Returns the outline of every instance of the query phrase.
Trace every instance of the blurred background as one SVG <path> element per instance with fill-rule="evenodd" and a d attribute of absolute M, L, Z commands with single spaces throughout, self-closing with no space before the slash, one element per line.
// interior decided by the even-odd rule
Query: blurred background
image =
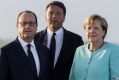
<path fill-rule="evenodd" d="M 118 22 L 119 14 L 119 8 L 118 10 L 119 4 L 119 0 L 58 0 L 64 3 L 66 7 L 67 11 L 66 15 L 66 19 L 64 23 L 64 27 L 69 30 L 82 36 L 83 39 L 86 43 L 86 38 L 83 29 L 83 25 L 82 27 L 83 22 L 89 15 L 94 14 L 98 14 L 104 17 L 108 22 L 109 26 L 107 34 L 105 41 L 108 41 L 115 44 L 119 45 L 119 30 L 118 32 L 119 26 L 119 20 Z M 46 28 L 47 25 L 45 21 L 45 8 L 47 4 L 54 0 L 1 0 L 0 3 L 0 11 L 1 9 L 0 18 L 0 48 L 4 45 L 10 42 L 15 39 L 16 39 L 17 35 L 16 20 L 19 13 L 24 10 L 30 10 L 36 13 L 36 14 L 38 18 L 38 31 L 39 31 Z"/>

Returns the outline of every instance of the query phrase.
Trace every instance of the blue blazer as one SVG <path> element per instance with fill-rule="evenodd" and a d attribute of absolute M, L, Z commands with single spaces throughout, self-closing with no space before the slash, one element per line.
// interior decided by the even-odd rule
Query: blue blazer
<path fill-rule="evenodd" d="M 48 54 L 48 49 L 45 47 L 41 45 L 35 41 L 34 40 L 36 48 L 36 49 L 38 53 L 38 55 L 40 62 L 40 70 L 39 77 L 33 72 L 35 71 L 32 71 L 31 67 L 28 62 L 27 56 L 22 47 L 19 41 L 18 40 L 17 38 L 16 40 L 1 48 L 1 52 L 2 50 L 0 57 L 0 80 L 48 80 L 48 57 L 49 59 Z"/>
<path fill-rule="evenodd" d="M 51 80 L 68 80 L 71 67 L 75 51 L 77 47 L 83 44 L 83 42 L 82 37 L 65 29 L 63 27 L 64 33 L 64 34 L 62 46 L 59 56 L 53 71 L 52 75 L 50 76 L 51 78 Z M 47 29 L 46 29 L 42 31 L 37 33 L 35 37 L 35 39 L 36 39 L 42 44 L 46 46 L 47 44 Z"/>

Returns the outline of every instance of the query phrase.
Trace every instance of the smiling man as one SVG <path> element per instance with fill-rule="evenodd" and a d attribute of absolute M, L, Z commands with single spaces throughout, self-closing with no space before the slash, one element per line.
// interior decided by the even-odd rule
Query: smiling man
<path fill-rule="evenodd" d="M 18 16 L 17 20 L 17 24 L 16 24 L 18 32 L 19 35 L 18 35 L 17 39 L 12 42 L 1 48 L 0 63 L 0 80 L 48 80 L 48 51 L 47 47 L 43 46 L 42 46 L 39 44 L 34 39 L 34 37 L 36 33 L 38 24 L 37 23 L 37 19 L 36 14 L 30 11 L 22 11 Z"/>

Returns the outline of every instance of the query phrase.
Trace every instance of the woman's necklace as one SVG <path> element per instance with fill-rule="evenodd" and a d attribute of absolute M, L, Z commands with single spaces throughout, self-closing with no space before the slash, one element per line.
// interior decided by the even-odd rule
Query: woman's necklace
<path fill-rule="evenodd" d="M 99 47 L 95 48 L 92 48 L 91 50 L 90 44 L 89 42 L 88 48 L 91 52 L 95 51 L 101 48 L 104 44 L 104 42 L 102 42 L 102 43 Z"/>

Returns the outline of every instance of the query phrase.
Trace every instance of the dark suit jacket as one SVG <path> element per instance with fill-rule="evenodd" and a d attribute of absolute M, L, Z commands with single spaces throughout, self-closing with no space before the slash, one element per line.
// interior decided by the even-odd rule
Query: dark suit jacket
<path fill-rule="evenodd" d="M 0 80 L 48 80 L 48 49 L 46 47 L 42 46 L 35 41 L 35 44 L 37 49 L 38 55 L 40 62 L 40 70 L 39 77 L 33 72 L 35 71 L 32 71 L 30 67 L 31 67 L 28 62 L 28 60 L 27 56 L 22 47 L 19 41 L 18 40 L 17 38 L 16 40 L 7 45 L 2 48 L 1 49 L 2 52 L 0 56 Z"/>
<path fill-rule="evenodd" d="M 71 67 L 73 60 L 74 54 L 77 47 L 83 44 L 83 42 L 81 36 L 80 36 L 76 34 L 66 30 L 66 29 L 63 28 L 64 32 L 63 43 L 60 53 L 60 54 L 59 56 L 56 64 L 52 75 L 52 79 L 50 80 L 68 80 L 69 75 Z M 46 29 L 42 31 L 37 33 L 35 37 L 35 39 L 37 39 L 41 44 L 46 45 L 47 43 L 47 34 L 46 36 L 47 31 Z"/>

